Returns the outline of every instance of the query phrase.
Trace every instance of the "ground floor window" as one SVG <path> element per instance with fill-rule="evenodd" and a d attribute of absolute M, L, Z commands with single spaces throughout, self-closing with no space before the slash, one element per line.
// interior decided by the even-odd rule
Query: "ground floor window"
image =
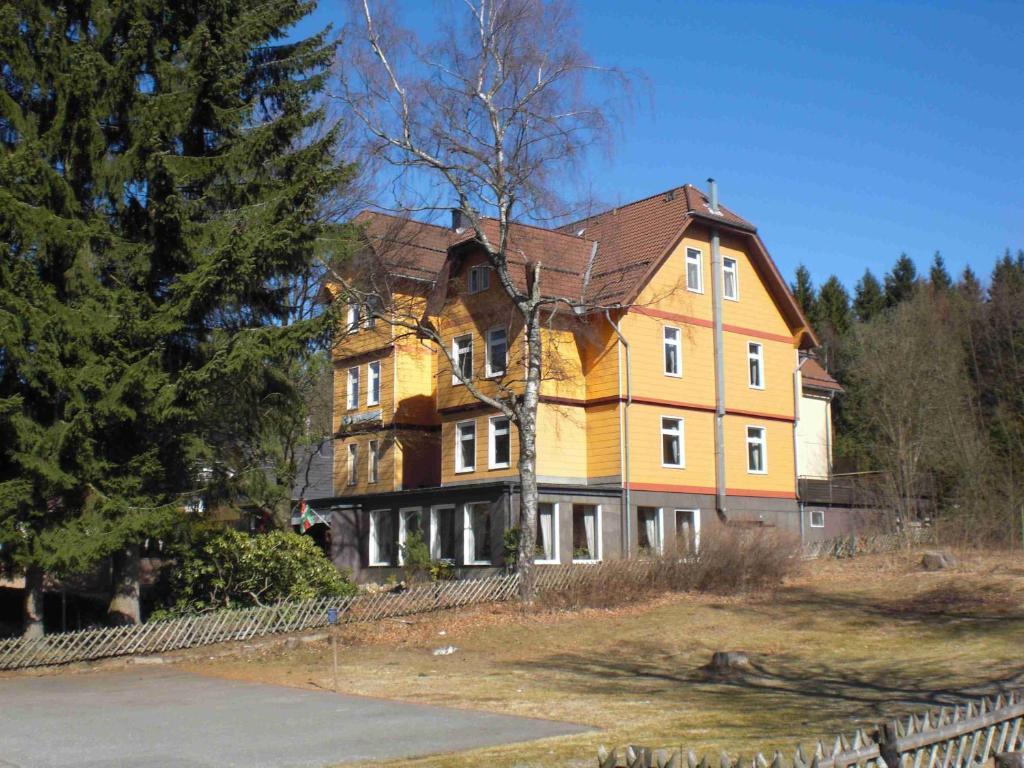
<path fill-rule="evenodd" d="M 674 511 L 675 519 L 676 552 L 684 555 L 695 553 L 699 544 L 700 516 L 699 510 L 678 509 Z"/>
<path fill-rule="evenodd" d="M 659 554 L 662 550 L 663 535 L 662 530 L 662 516 L 660 508 L 648 507 L 638 507 L 637 511 L 638 523 L 638 547 L 640 552 L 646 554 Z"/>
<path fill-rule="evenodd" d="M 393 510 L 386 509 L 371 511 L 369 515 L 369 566 L 392 566 L 397 564 L 399 547 L 397 517 Z"/>
<path fill-rule="evenodd" d="M 573 561 L 597 561 L 601 559 L 600 542 L 600 509 L 597 505 L 573 504 Z"/>
<path fill-rule="evenodd" d="M 825 525 L 825 514 L 823 510 L 810 510 L 810 527 L 817 528 L 823 528 Z"/>
<path fill-rule="evenodd" d="M 558 540 L 558 521 L 557 517 L 558 505 L 553 503 L 538 503 L 537 518 L 536 547 L 535 561 L 539 563 L 559 563 Z"/>
<path fill-rule="evenodd" d="M 486 502 L 465 504 L 465 520 L 464 563 L 468 565 L 490 565 L 492 560 L 491 547 L 492 518 L 490 504 Z"/>
<path fill-rule="evenodd" d="M 434 507 L 431 512 L 431 558 L 437 560 L 444 560 L 455 562 L 457 556 L 456 549 L 457 538 L 456 527 L 456 510 L 454 506 L 445 506 L 443 507 Z"/>
<path fill-rule="evenodd" d="M 409 540 L 410 537 L 417 534 L 422 535 L 422 510 L 418 507 L 401 509 L 399 515 L 399 539 L 398 559 L 400 565 L 404 565 L 404 555 L 402 549 Z"/>

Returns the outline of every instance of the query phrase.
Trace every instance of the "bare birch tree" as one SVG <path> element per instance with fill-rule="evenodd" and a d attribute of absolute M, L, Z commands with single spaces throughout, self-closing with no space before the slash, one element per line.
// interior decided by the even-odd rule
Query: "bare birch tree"
<path fill-rule="evenodd" d="M 477 400 L 507 417 L 519 433 L 520 541 L 518 560 L 524 599 L 531 600 L 537 507 L 536 434 L 544 355 L 541 326 L 561 307 L 570 316 L 587 309 L 577 302 L 545 292 L 544 264 L 534 253 L 522 276 L 509 256 L 510 233 L 515 221 L 552 221 L 579 211 L 567 202 L 569 183 L 589 149 L 609 139 L 616 107 L 628 90 L 628 79 L 621 71 L 596 66 L 581 46 L 573 5 L 560 0 L 463 0 L 438 13 L 439 26 L 426 41 L 398 24 L 395 8 L 364 0 L 354 0 L 339 38 L 334 97 L 342 118 L 365 130 L 368 156 L 394 174 L 388 187 L 399 201 L 392 208 L 408 217 L 456 207 L 466 228 L 472 233 L 516 315 L 525 339 L 521 385 L 486 392 L 452 360 L 439 329 L 423 317 L 400 313 L 390 320 L 429 342 L 445 356 L 453 372 Z"/>

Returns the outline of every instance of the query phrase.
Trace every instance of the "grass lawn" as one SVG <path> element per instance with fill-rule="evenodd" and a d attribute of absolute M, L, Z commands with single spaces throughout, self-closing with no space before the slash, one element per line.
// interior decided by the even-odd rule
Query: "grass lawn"
<path fill-rule="evenodd" d="M 511 604 L 343 628 L 339 678 L 344 692 L 583 723 L 595 726 L 595 733 L 401 763 L 412 766 L 595 766 L 597 745 L 683 746 L 698 752 L 722 749 L 749 756 L 755 749 L 783 748 L 875 721 L 884 713 L 906 712 L 953 700 L 964 693 L 1024 685 L 1024 555 L 968 557 L 957 570 L 933 574 L 918 569 L 919 556 L 892 555 L 809 563 L 802 574 L 774 593 L 732 598 L 675 594 L 626 608 L 569 612 L 537 611 L 526 613 Z M 197 672 L 306 687 L 331 687 L 330 648 L 325 642 L 288 650 L 280 647 L 240 656 L 187 664 Z M 732 680 L 715 680 L 702 669 L 716 649 L 749 652 L 756 669 Z M 432 650 L 452 643 L 459 649 L 453 655 L 433 656 Z"/>

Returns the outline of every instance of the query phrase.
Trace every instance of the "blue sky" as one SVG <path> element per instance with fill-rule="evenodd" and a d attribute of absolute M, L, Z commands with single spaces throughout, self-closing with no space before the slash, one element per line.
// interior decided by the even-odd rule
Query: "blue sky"
<path fill-rule="evenodd" d="M 834 272 L 851 288 L 867 267 L 880 277 L 905 250 L 924 272 L 938 249 L 956 274 L 968 263 L 985 278 L 1005 248 L 1024 249 L 1024 3 L 722 2 L 583 0 L 578 6 L 583 43 L 597 62 L 640 72 L 648 78 L 651 99 L 644 98 L 619 135 L 611 159 L 596 158 L 589 168 L 595 193 L 610 204 L 623 203 L 687 182 L 702 186 L 709 175 L 718 179 L 722 202 L 755 224 L 787 279 L 799 263 L 806 263 L 818 285 Z M 310 32 L 339 17 L 341 5 L 325 0 L 296 32 Z M 404 3 L 412 26 L 430 26 L 433 2 Z"/>

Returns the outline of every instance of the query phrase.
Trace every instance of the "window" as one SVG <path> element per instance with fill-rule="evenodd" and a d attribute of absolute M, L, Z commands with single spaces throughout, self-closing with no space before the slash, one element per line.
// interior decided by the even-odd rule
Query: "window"
<path fill-rule="evenodd" d="M 371 364 L 367 366 L 367 402 L 368 406 L 379 406 L 381 399 L 381 367 L 380 360 L 374 360 Z"/>
<path fill-rule="evenodd" d="M 372 329 L 375 327 L 376 319 L 376 313 L 380 312 L 381 301 L 379 297 L 375 296 L 372 296 L 367 298 L 366 316 L 364 322 L 364 327 L 367 329 Z"/>
<path fill-rule="evenodd" d="M 357 482 L 357 474 L 358 470 L 357 461 L 358 447 L 356 443 L 350 443 L 347 448 L 348 452 L 347 475 L 347 479 L 348 485 L 355 485 Z"/>
<path fill-rule="evenodd" d="M 823 528 L 825 525 L 825 514 L 823 510 L 810 510 L 810 527 L 815 528 Z"/>
<path fill-rule="evenodd" d="M 572 557 L 575 562 L 595 562 L 601 560 L 600 519 L 600 507 L 595 505 L 573 504 L 573 550 Z"/>
<path fill-rule="evenodd" d="M 370 522 L 369 539 L 369 566 L 392 566 L 396 564 L 398 559 L 398 532 L 394 512 L 389 509 L 371 511 L 369 517 Z"/>
<path fill-rule="evenodd" d="M 477 293 L 487 290 L 489 287 L 490 267 L 485 265 L 479 265 L 471 268 L 469 274 L 469 293 Z"/>
<path fill-rule="evenodd" d="M 535 563 L 559 563 L 558 530 L 558 504 L 540 502 L 538 506 L 537 515 L 536 549 Z"/>
<path fill-rule="evenodd" d="M 352 410 L 358 408 L 359 402 L 359 381 L 360 375 L 358 366 L 348 369 L 347 378 L 347 409 Z"/>
<path fill-rule="evenodd" d="M 686 286 L 688 290 L 699 293 L 703 293 L 702 266 L 702 251 L 692 248 L 687 248 L 686 257 Z"/>
<path fill-rule="evenodd" d="M 736 259 L 728 257 L 723 257 L 723 295 L 727 299 L 738 301 L 739 297 L 738 278 L 738 265 Z"/>
<path fill-rule="evenodd" d="M 486 360 L 486 376 L 498 376 L 505 373 L 507 362 L 507 353 L 508 349 L 506 328 L 496 328 L 487 331 Z"/>
<path fill-rule="evenodd" d="M 474 421 L 456 423 L 455 468 L 455 472 L 471 472 L 475 470 L 476 447 L 476 433 Z"/>
<path fill-rule="evenodd" d="M 430 549 L 432 559 L 456 562 L 456 510 L 454 506 L 438 506 L 431 509 L 430 535 L 431 533 Z"/>
<path fill-rule="evenodd" d="M 357 332 L 359 329 L 360 315 L 360 309 L 358 303 L 353 302 L 348 304 L 347 311 L 347 322 L 348 332 L 353 333 Z"/>
<path fill-rule="evenodd" d="M 491 513 L 490 504 L 486 502 L 481 503 L 470 503 L 465 505 L 465 524 L 464 561 L 465 565 L 491 565 Z"/>
<path fill-rule="evenodd" d="M 453 385 L 461 384 L 463 380 L 468 380 L 472 378 L 473 363 L 472 334 L 467 334 L 453 339 L 452 346 L 452 358 L 457 370 L 453 372 L 452 381 Z M 459 375 L 461 372 L 461 379 Z"/>
<path fill-rule="evenodd" d="M 489 421 L 489 469 L 510 467 L 510 423 L 507 417 L 492 417 Z"/>
<path fill-rule="evenodd" d="M 638 538 L 637 540 L 639 551 L 646 554 L 657 554 L 662 552 L 663 537 L 662 526 L 662 509 L 653 507 L 637 507 L 638 526 L 637 531 Z"/>
<path fill-rule="evenodd" d="M 664 354 L 664 371 L 665 375 L 674 376 L 681 376 L 681 351 L 680 328 L 666 326 L 663 330 Z"/>
<path fill-rule="evenodd" d="M 367 483 L 377 483 L 379 479 L 379 440 L 370 440 L 368 444 L 368 474 Z"/>
<path fill-rule="evenodd" d="M 748 357 L 749 385 L 751 388 L 764 389 L 763 346 L 758 343 L 748 342 Z"/>
<path fill-rule="evenodd" d="M 422 534 L 422 508 L 418 507 L 402 508 L 399 513 L 398 550 L 398 565 L 405 565 L 402 549 L 406 544 L 409 537 L 415 534 Z"/>
<path fill-rule="evenodd" d="M 662 417 L 661 422 L 662 450 L 662 466 L 682 468 L 685 462 L 683 438 L 683 420 L 680 418 Z"/>
<path fill-rule="evenodd" d="M 766 472 L 766 431 L 764 427 L 747 427 L 747 435 L 746 442 L 747 446 L 748 468 L 748 472 L 762 474 Z"/>
<path fill-rule="evenodd" d="M 700 511 L 696 509 L 674 509 L 675 519 L 676 553 L 682 555 L 694 554 L 699 546 L 700 524 Z"/>

